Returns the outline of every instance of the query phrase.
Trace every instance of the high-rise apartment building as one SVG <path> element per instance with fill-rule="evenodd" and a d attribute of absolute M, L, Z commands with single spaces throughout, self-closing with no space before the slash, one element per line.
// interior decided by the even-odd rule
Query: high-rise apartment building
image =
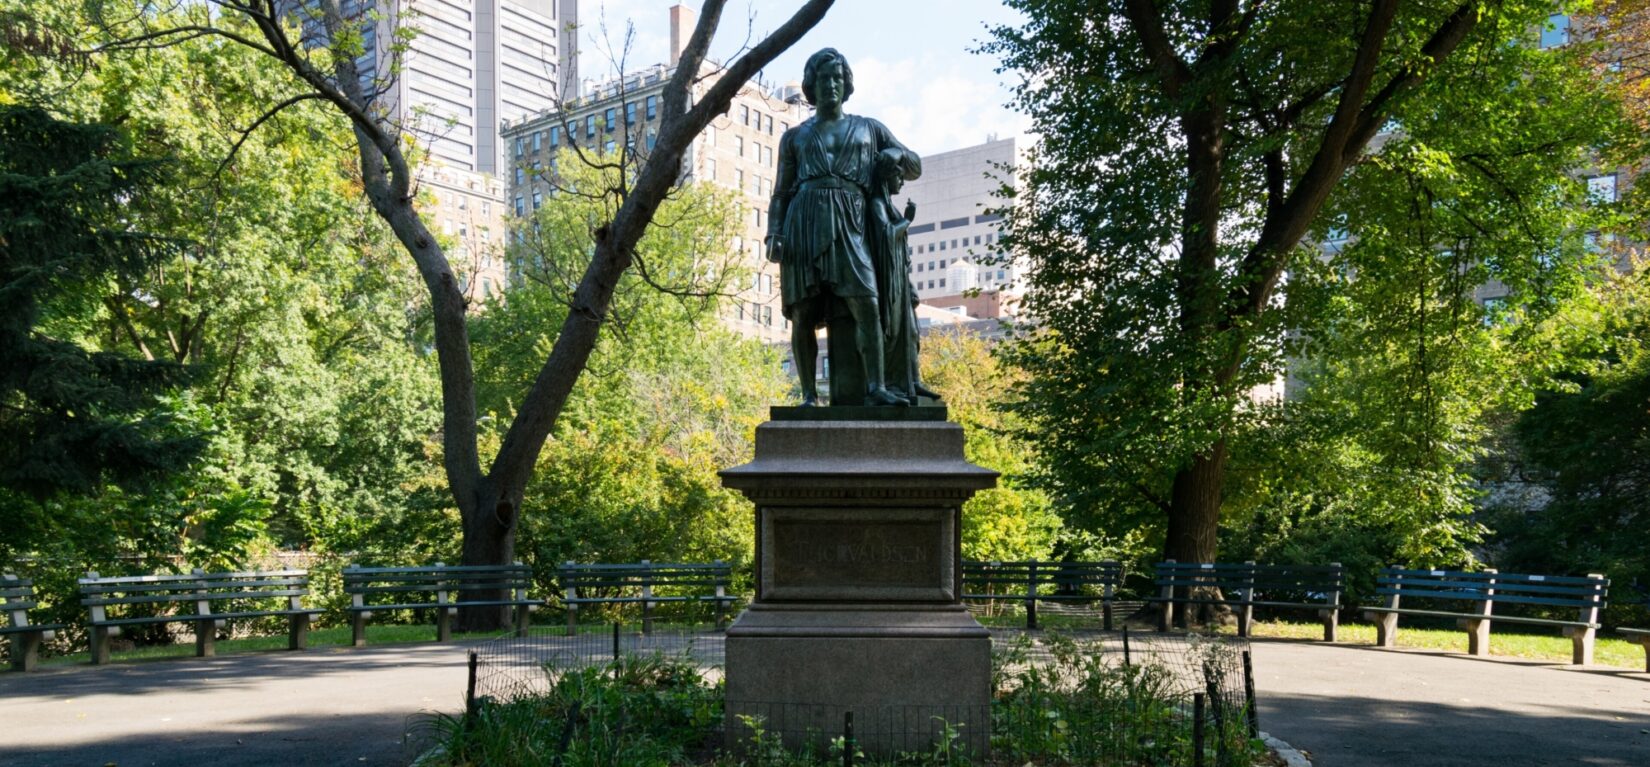
<path fill-rule="evenodd" d="M 372 105 L 408 133 L 418 152 L 419 208 L 431 229 L 446 240 L 447 255 L 473 301 L 502 291 L 505 275 L 501 258 L 504 235 L 504 147 L 499 132 L 502 123 L 551 108 L 577 84 L 577 0 L 342 0 L 341 12 L 359 25 L 364 49 L 356 64 Z M 306 36 L 316 42 L 322 37 L 312 14 L 298 9 L 313 8 L 313 0 L 291 0 L 287 7 L 305 20 Z M 398 51 L 395 41 L 406 41 Z"/>
<path fill-rule="evenodd" d="M 751 276 L 729 303 L 724 319 L 736 332 L 771 342 L 789 341 L 789 327 L 782 314 L 777 266 L 767 263 L 763 250 L 768 206 L 777 172 L 778 144 L 784 131 L 806 119 L 811 112 L 802 102 L 798 85 L 779 89 L 753 82 L 741 88 L 725 114 L 717 117 L 693 143 L 684 159 L 686 179 L 716 183 L 738 192 L 742 218 L 740 232 L 727 247 L 741 254 Z M 651 149 L 657 133 L 664 91 L 694 24 L 694 12 L 681 5 L 671 8 L 671 53 L 669 62 L 606 81 L 585 83 L 578 98 L 564 100 L 560 106 L 508 124 L 502 129 L 508 155 L 507 207 L 514 215 L 527 215 L 544 204 L 551 190 L 552 159 L 557 151 L 576 145 L 588 152 L 612 152 L 625 145 L 640 155 Z M 691 96 L 695 100 L 714 83 L 717 67 L 707 62 Z"/>
<path fill-rule="evenodd" d="M 498 131 L 501 123 L 551 108 L 564 94 L 564 85 L 577 82 L 574 27 L 577 23 L 577 0 L 348 0 L 343 9 L 350 18 L 365 19 L 370 9 L 377 19 L 362 29 L 364 52 L 358 62 L 363 77 L 377 93 L 377 104 L 414 135 L 429 157 L 449 167 L 500 175 L 504 159 Z M 397 60 L 392 40 L 408 29 L 416 30 Z"/>
<path fill-rule="evenodd" d="M 895 208 L 903 208 L 906 198 L 917 204 L 917 215 L 908 233 L 911 250 L 911 278 L 921 302 L 947 308 L 962 307 L 970 317 L 985 318 L 1012 314 L 1019 295 L 1022 267 L 1000 246 L 1001 215 L 993 211 L 1003 204 L 996 195 L 1005 181 L 1012 183 L 1015 169 L 1020 167 L 1020 152 L 1013 137 L 923 157 L 923 176 L 907 183 L 895 199 Z"/>

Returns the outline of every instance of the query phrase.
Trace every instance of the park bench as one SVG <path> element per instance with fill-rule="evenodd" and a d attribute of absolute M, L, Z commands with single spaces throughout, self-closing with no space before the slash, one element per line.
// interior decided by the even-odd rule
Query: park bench
<path fill-rule="evenodd" d="M 1333 642 L 1336 638 L 1341 596 L 1344 590 L 1345 573 L 1340 563 L 1321 565 L 1260 564 L 1250 561 L 1239 563 L 1184 563 L 1168 560 L 1156 565 L 1154 583 L 1160 595 L 1146 601 L 1162 604 L 1159 629 L 1166 632 L 1173 624 L 1176 605 L 1207 604 L 1225 605 L 1237 609 L 1239 636 L 1248 636 L 1255 607 L 1314 611 L 1324 625 L 1324 641 Z"/>
<path fill-rule="evenodd" d="M 1026 613 L 1026 628 L 1038 629 L 1038 602 L 1065 604 L 1102 602 L 1104 630 L 1113 628 L 1113 605 L 1123 572 L 1121 564 L 1114 561 L 1086 562 L 998 561 L 966 561 L 962 562 L 963 598 L 969 600 L 1022 602 Z"/>
<path fill-rule="evenodd" d="M 395 567 L 361 567 L 351 564 L 343 570 L 344 592 L 351 598 L 352 638 L 355 647 L 365 646 L 366 621 L 370 613 L 380 611 L 434 609 L 436 613 L 437 641 L 448 641 L 451 637 L 451 619 L 461 607 L 515 607 L 515 632 L 518 637 L 527 635 L 531 610 L 543 604 L 542 600 L 528 598 L 527 591 L 531 584 L 531 569 L 520 562 L 496 566 L 449 566 L 439 562 L 429 566 Z M 465 599 L 466 594 L 479 598 Z"/>
<path fill-rule="evenodd" d="M 1385 568 L 1378 575 L 1376 593 L 1386 597 L 1385 605 L 1362 608 L 1365 619 L 1376 622 L 1378 646 L 1394 647 L 1399 615 L 1455 619 L 1468 633 L 1470 655 L 1488 656 L 1491 622 L 1560 627 L 1573 643 L 1573 664 L 1589 665 L 1592 661 L 1599 611 L 1605 606 L 1609 581 L 1603 575 L 1591 574 L 1584 577 L 1500 573 L 1492 569 L 1479 572 Z M 1575 609 L 1578 618 L 1569 620 L 1494 614 L 1497 604 Z M 1408 608 L 1400 601 L 1406 598 L 1441 607 Z"/>
<path fill-rule="evenodd" d="M 1626 627 L 1617 627 L 1617 632 L 1626 640 L 1643 647 L 1646 655 L 1646 670 L 1650 673 L 1650 629 L 1645 629 Z M 1635 600 L 1634 604 L 1640 604 L 1647 609 L 1650 609 L 1650 592 L 1634 584 L 1635 588 L 1639 590 L 1642 598 L 1641 600 Z"/>
<path fill-rule="evenodd" d="M 197 657 L 214 656 L 216 631 L 232 620 L 268 617 L 288 618 L 290 650 L 305 649 L 311 617 L 324 611 L 304 607 L 301 600 L 309 594 L 307 571 L 291 570 L 206 573 L 198 569 L 188 574 L 104 577 L 93 571 L 78 581 L 82 605 L 89 608 L 92 664 L 109 663 L 109 640 L 127 626 L 178 623 L 193 624 Z M 124 617 L 111 616 L 112 610 L 125 613 Z M 153 609 L 154 614 L 141 614 Z"/>
<path fill-rule="evenodd" d="M 8 622 L 0 625 L 0 636 L 9 636 L 11 643 L 11 666 L 18 671 L 33 671 L 38 662 L 40 645 L 46 640 L 53 638 L 56 630 L 64 628 L 64 624 L 31 624 L 26 611 L 38 606 L 34 592 L 32 580 L 23 579 L 14 574 L 0 575 L 0 613 L 8 617 Z"/>
<path fill-rule="evenodd" d="M 640 604 L 642 611 L 644 633 L 652 633 L 652 606 L 662 603 L 713 602 L 717 613 L 717 629 L 725 626 L 727 610 L 737 599 L 727 594 L 731 579 L 731 566 L 725 562 L 703 563 L 654 563 L 644 560 L 638 563 L 611 564 L 566 562 L 557 570 L 557 580 L 563 591 L 563 601 L 567 611 L 567 631 L 569 635 L 576 632 L 578 609 L 584 605 L 613 604 Z"/>

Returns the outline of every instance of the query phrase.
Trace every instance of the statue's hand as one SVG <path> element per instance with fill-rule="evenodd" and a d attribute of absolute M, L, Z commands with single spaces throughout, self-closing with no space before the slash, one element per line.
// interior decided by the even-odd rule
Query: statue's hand
<path fill-rule="evenodd" d="M 904 217 L 907 222 L 913 221 L 916 215 L 917 207 L 914 202 L 908 199 L 904 211 Z"/>
<path fill-rule="evenodd" d="M 772 263 L 780 263 L 783 253 L 783 241 L 781 237 L 777 236 L 770 236 L 765 241 L 767 260 Z"/>

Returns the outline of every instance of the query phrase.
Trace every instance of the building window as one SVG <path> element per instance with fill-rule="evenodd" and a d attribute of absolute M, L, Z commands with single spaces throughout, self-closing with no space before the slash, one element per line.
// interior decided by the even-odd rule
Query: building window
<path fill-rule="evenodd" d="M 748 106 L 742 106 L 740 108 L 740 120 L 742 125 L 749 126 L 750 112 Z"/>
<path fill-rule="evenodd" d="M 604 128 L 606 132 L 611 132 L 615 130 L 617 126 L 615 109 L 610 107 L 604 110 Z"/>
<path fill-rule="evenodd" d="M 1617 186 L 1615 174 L 1610 174 L 1586 178 L 1589 200 L 1595 203 L 1612 203 L 1617 201 Z"/>
<path fill-rule="evenodd" d="M 744 171 L 736 169 L 735 184 L 735 188 L 741 191 L 744 190 Z"/>
<path fill-rule="evenodd" d="M 636 120 L 636 106 L 635 102 L 625 103 L 625 125 L 633 125 Z"/>
<path fill-rule="evenodd" d="M 716 164 L 715 160 L 711 158 L 707 158 L 706 163 L 706 175 L 707 179 L 713 182 L 716 180 Z"/>
<path fill-rule="evenodd" d="M 1509 317 L 1509 308 L 1507 296 L 1487 297 L 1482 301 L 1483 313 L 1483 322 L 1486 327 L 1492 327 L 1504 323 Z"/>
<path fill-rule="evenodd" d="M 514 170 L 514 180 L 515 184 L 520 185 L 524 183 L 525 179 L 525 173 L 523 167 L 517 166 Z"/>
<path fill-rule="evenodd" d="M 534 152 L 538 152 L 542 150 L 543 136 L 543 131 L 534 131 L 532 135 L 532 148 Z"/>
<path fill-rule="evenodd" d="M 942 240 L 939 244 L 939 250 L 943 251 L 946 250 L 946 242 Z"/>
<path fill-rule="evenodd" d="M 517 137 L 515 141 L 515 156 L 519 157 L 524 154 L 525 140 L 523 137 Z"/>
<path fill-rule="evenodd" d="M 616 148 L 616 141 L 609 139 L 604 143 L 603 150 L 604 154 L 612 154 Z"/>
<path fill-rule="evenodd" d="M 742 302 L 736 305 L 736 319 L 742 321 L 745 319 L 745 306 Z"/>
<path fill-rule="evenodd" d="M 588 140 L 595 136 L 595 115 L 587 115 L 585 119 L 585 136 Z"/>
<path fill-rule="evenodd" d="M 532 206 L 535 211 L 542 207 L 543 197 L 542 191 L 538 190 L 534 190 L 532 194 Z"/>
<path fill-rule="evenodd" d="M 938 281 L 939 283 L 939 287 L 944 288 L 946 285 L 946 279 L 942 278 Z"/>
<path fill-rule="evenodd" d="M 737 156 L 744 157 L 744 141 L 743 137 L 736 137 L 736 142 L 735 146 Z"/>
<path fill-rule="evenodd" d="M 650 95 L 646 97 L 646 119 L 652 120 L 657 118 L 658 110 L 658 97 L 655 95 Z"/>
<path fill-rule="evenodd" d="M 781 122 L 781 133 L 788 131 L 790 128 L 789 122 Z"/>
<path fill-rule="evenodd" d="M 558 145 L 560 129 L 558 126 L 553 126 L 549 128 L 549 136 L 548 143 L 553 148 Z"/>
<path fill-rule="evenodd" d="M 515 215 L 520 216 L 524 215 L 524 201 L 522 196 L 518 195 L 513 198 Z"/>
<path fill-rule="evenodd" d="M 925 271 L 925 265 L 920 262 L 916 264 L 916 271 L 920 272 Z"/>
<path fill-rule="evenodd" d="M 763 117 L 765 128 L 765 132 L 771 135 L 774 133 L 774 122 L 771 114 Z"/>
<path fill-rule="evenodd" d="M 772 166 L 772 154 L 770 146 L 762 145 L 760 148 L 760 162 L 765 165 Z"/>
<path fill-rule="evenodd" d="M 1541 33 L 1539 45 L 1542 49 L 1564 46 L 1570 41 L 1570 17 L 1566 14 L 1554 14 L 1549 16 Z"/>
<path fill-rule="evenodd" d="M 770 327 L 773 325 L 772 316 L 772 306 L 762 306 L 762 313 L 763 317 L 762 321 L 763 325 Z"/>
<path fill-rule="evenodd" d="M 654 149 L 656 144 L 656 134 L 649 132 L 646 137 L 646 145 L 648 150 L 650 151 Z"/>

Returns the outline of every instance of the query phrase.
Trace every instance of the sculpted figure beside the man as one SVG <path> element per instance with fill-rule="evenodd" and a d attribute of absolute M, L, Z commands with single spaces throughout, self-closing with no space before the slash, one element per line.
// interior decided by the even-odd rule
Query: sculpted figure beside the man
<path fill-rule="evenodd" d="M 804 67 L 803 94 L 816 108 L 816 115 L 784 133 L 780 143 L 775 191 L 770 204 L 767 256 L 780 265 L 783 313 L 791 322 L 793 353 L 805 407 L 819 403 L 813 373 L 818 354 L 815 330 L 832 318 L 833 310 L 850 315 L 853 339 L 830 339 L 835 356 L 854 353 L 864 375 L 865 404 L 891 406 L 914 404 L 918 395 L 935 396 L 918 382 L 915 369 L 916 329 L 904 233 L 915 207 L 908 204 L 903 218 L 892 206 L 891 197 L 903 181 L 921 176 L 921 158 L 898 142 L 884 125 L 873 119 L 843 113 L 843 104 L 853 92 L 853 74 L 844 56 L 829 47 L 811 56 Z"/>

